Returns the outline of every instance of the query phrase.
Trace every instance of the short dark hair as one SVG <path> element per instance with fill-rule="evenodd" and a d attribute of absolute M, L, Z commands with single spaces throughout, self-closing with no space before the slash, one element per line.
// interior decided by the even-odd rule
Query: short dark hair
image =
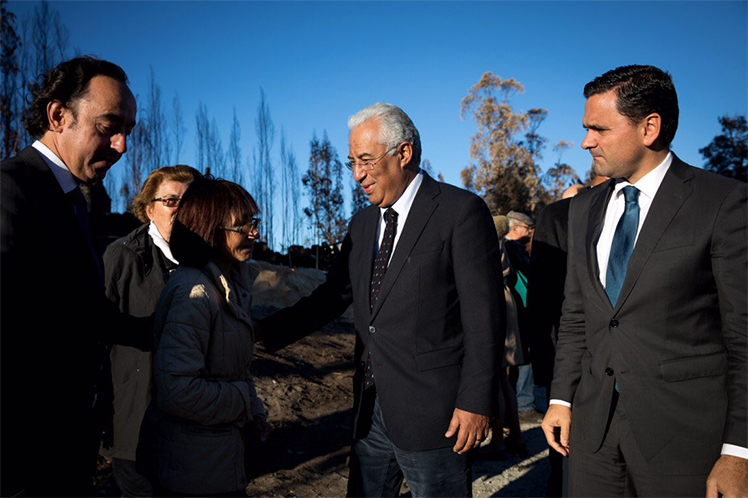
<path fill-rule="evenodd" d="M 665 146 L 669 146 L 674 138 L 678 126 L 679 112 L 677 94 L 670 74 L 656 67 L 648 65 L 629 65 L 619 67 L 603 74 L 585 85 L 584 90 L 584 96 L 588 99 L 592 96 L 614 90 L 617 96 L 617 109 L 620 114 L 626 117 L 633 123 L 637 123 L 651 113 L 658 113 L 662 119 L 662 125 L 658 141 Z"/>
<path fill-rule="evenodd" d="M 49 124 L 47 116 L 47 107 L 48 103 L 55 100 L 60 102 L 67 108 L 71 109 L 75 117 L 75 103 L 86 93 L 91 79 L 98 75 L 108 76 L 124 84 L 128 84 L 128 79 L 123 69 L 116 64 L 90 56 L 82 56 L 61 63 L 47 73 L 39 76 L 36 83 L 31 86 L 31 99 L 24 115 L 23 122 L 30 137 L 39 137 L 49 130 Z"/>
<path fill-rule="evenodd" d="M 147 206 L 152 202 L 156 192 L 163 183 L 170 181 L 187 184 L 191 184 L 194 180 L 202 175 L 198 170 L 186 165 L 178 165 L 159 168 L 151 172 L 143 183 L 140 192 L 132 199 L 132 212 L 141 222 L 146 223 L 150 221 L 146 213 Z"/>
<path fill-rule="evenodd" d="M 208 176 L 203 176 L 195 179 L 180 201 L 170 239 L 170 248 L 175 258 L 183 265 L 200 268 L 209 262 L 225 243 L 224 231 L 220 230 L 218 226 L 230 226 L 243 217 L 254 217 L 259 211 L 256 202 L 243 187 L 233 182 Z"/>

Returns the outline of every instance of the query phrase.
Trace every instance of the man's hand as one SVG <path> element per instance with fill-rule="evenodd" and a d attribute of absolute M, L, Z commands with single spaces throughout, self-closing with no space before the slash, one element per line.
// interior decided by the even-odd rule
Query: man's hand
<path fill-rule="evenodd" d="M 748 460 L 738 457 L 727 455 L 722 455 L 717 461 L 707 479 L 706 492 L 706 498 L 717 498 L 720 494 L 725 498 L 743 498 L 748 497 Z"/>
<path fill-rule="evenodd" d="M 453 437 L 457 433 L 457 441 L 453 450 L 459 454 L 463 454 L 479 446 L 482 441 L 487 437 L 489 428 L 489 417 L 461 410 L 456 408 L 445 436 L 447 438 Z"/>
<path fill-rule="evenodd" d="M 541 426 L 549 445 L 555 450 L 564 456 L 568 456 L 569 452 L 569 443 L 571 423 L 571 409 L 563 405 L 554 404 L 550 405 L 542 422 Z"/>

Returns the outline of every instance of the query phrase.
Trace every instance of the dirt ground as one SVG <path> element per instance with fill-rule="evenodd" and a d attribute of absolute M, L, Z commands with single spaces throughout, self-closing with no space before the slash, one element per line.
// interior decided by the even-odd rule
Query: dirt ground
<path fill-rule="evenodd" d="M 345 497 L 352 405 L 353 352 L 355 337 L 351 314 L 347 314 L 321 330 L 275 354 L 258 351 L 253 367 L 258 394 L 264 400 L 273 430 L 265 444 L 251 449 L 247 464 L 250 483 L 247 490 L 249 496 L 278 497 Z M 497 496 L 510 497 L 544 497 L 548 474 L 547 449 L 538 423 L 523 423 L 522 429 L 530 454 L 529 458 L 510 457 L 505 461 L 477 460 L 474 465 L 473 493 L 476 498 Z M 263 266 L 263 273 L 256 284 L 254 315 L 258 319 L 272 312 L 275 305 L 286 306 L 315 287 L 323 275 L 313 270 L 297 272 Z M 99 479 L 99 496 L 119 496 L 107 463 L 102 458 Z M 544 392 L 536 388 L 536 399 L 545 400 Z"/>

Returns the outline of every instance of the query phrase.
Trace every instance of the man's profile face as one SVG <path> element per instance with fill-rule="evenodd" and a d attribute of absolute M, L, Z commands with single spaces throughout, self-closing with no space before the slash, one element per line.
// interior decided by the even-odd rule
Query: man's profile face
<path fill-rule="evenodd" d="M 387 150 L 386 146 L 380 142 L 380 123 L 378 119 L 372 119 L 351 130 L 349 141 L 349 160 L 355 162 L 379 159 L 373 169 L 369 171 L 357 166 L 353 168 L 354 179 L 360 184 L 371 203 L 382 208 L 390 207 L 397 201 L 406 189 L 411 179 L 407 172 L 400 164 L 400 154 L 396 152 L 394 156 L 384 155 Z"/>
<path fill-rule="evenodd" d="M 523 223 L 516 223 L 512 228 L 507 236 L 509 238 L 518 242 L 525 244 L 531 240 L 534 229 Z"/>
<path fill-rule="evenodd" d="M 628 118 L 619 113 L 616 106 L 617 98 L 614 90 L 608 92 L 591 96 L 586 102 L 583 123 L 587 133 L 582 145 L 583 149 L 589 150 L 594 160 L 594 170 L 597 175 L 615 178 L 625 178 L 630 180 L 637 172 L 647 149 L 643 142 L 642 126 L 638 124 L 632 124 Z"/>
<path fill-rule="evenodd" d="M 56 141 L 56 151 L 73 175 L 82 182 L 93 184 L 103 180 L 111 166 L 115 164 L 127 150 L 127 137 L 135 125 L 137 107 L 134 97 L 126 85 L 108 76 L 99 75 L 92 78 L 85 93 L 68 108 L 64 109 L 64 117 Z"/>

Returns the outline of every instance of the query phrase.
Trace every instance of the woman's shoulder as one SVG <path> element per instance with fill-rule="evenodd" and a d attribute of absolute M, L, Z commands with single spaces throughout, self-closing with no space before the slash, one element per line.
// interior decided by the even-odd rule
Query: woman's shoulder
<path fill-rule="evenodd" d="M 115 240 L 108 245 L 104 253 L 104 260 L 141 257 L 145 254 L 148 243 L 148 224 L 144 224 L 134 230 L 125 236 Z"/>

